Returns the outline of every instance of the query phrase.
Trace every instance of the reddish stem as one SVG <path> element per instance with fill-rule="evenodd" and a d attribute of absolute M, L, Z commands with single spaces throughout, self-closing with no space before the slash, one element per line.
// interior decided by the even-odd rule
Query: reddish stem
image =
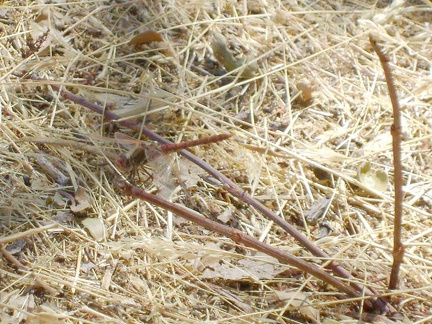
<path fill-rule="evenodd" d="M 192 147 L 200 145 L 203 145 L 212 143 L 216 143 L 227 139 L 231 137 L 233 135 L 231 134 L 218 134 L 214 135 L 208 136 L 194 140 L 185 141 L 177 143 L 163 144 L 161 146 L 161 150 L 168 153 L 171 152 L 175 152 Z"/>
<path fill-rule="evenodd" d="M 389 59 L 383 52 L 381 48 L 374 39 L 370 35 L 370 41 L 374 50 L 377 54 L 383 68 L 393 109 L 393 116 L 394 122 L 391 128 L 393 157 L 394 175 L 394 189 L 395 193 L 394 204 L 394 227 L 393 250 L 392 254 L 394 259 L 390 276 L 389 289 L 396 289 L 399 282 L 399 277 L 400 267 L 403 261 L 404 251 L 404 246 L 402 242 L 402 229 L 403 207 L 403 183 L 401 149 L 401 144 L 402 140 L 401 135 L 402 129 L 401 116 L 401 112 L 393 77 L 389 64 Z"/>
<path fill-rule="evenodd" d="M 327 273 L 320 268 L 316 266 L 262 242 L 251 236 L 243 233 L 236 229 L 220 224 L 205 217 L 193 210 L 181 205 L 170 202 L 158 196 L 148 193 L 142 189 L 132 185 L 120 179 L 115 185 L 118 188 L 123 191 L 124 194 L 138 198 L 169 211 L 194 223 L 223 235 L 233 240 L 234 242 L 243 244 L 246 246 L 251 247 L 275 258 L 284 263 L 291 265 L 312 275 L 335 287 L 349 296 L 354 297 L 361 297 L 361 294 L 353 288 L 344 284 L 339 279 L 332 276 Z"/>
<path fill-rule="evenodd" d="M 330 261 L 327 267 L 340 276 L 347 279 L 351 277 L 350 273 L 334 261 L 331 261 L 331 257 L 321 250 L 303 234 L 295 229 L 295 227 L 291 225 L 244 191 L 231 180 L 202 160 L 186 150 L 180 150 L 179 154 L 191 161 L 220 181 L 229 192 L 234 196 L 246 202 L 262 213 L 268 218 L 273 221 L 291 235 L 302 245 L 314 255 L 324 260 Z M 114 121 L 123 126 L 142 133 L 149 138 L 163 144 L 170 144 L 171 142 L 144 126 L 136 123 L 130 120 L 118 120 L 121 118 L 114 113 L 105 110 L 101 107 L 82 98 L 64 89 L 65 88 L 54 83 L 49 85 L 61 94 L 65 98 L 70 100 L 91 110 L 100 114 L 109 120 Z M 375 297 L 377 293 L 352 281 L 351 286 L 356 290 L 367 296 L 372 297 L 370 300 L 374 308 L 379 310 L 383 313 L 396 311 L 387 301 L 379 297 Z M 30 78 L 40 80 L 37 76 L 31 75 Z M 48 80 L 42 80 L 46 83 Z"/>

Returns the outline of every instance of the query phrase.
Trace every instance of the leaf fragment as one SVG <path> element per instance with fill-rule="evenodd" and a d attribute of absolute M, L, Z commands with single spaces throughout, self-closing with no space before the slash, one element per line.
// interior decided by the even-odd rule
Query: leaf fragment
<path fill-rule="evenodd" d="M 152 42 L 162 42 L 163 40 L 161 34 L 157 32 L 152 30 L 148 30 L 148 31 L 143 32 L 136 35 L 129 41 L 129 44 L 133 45 L 135 49 L 136 48 L 144 44 L 146 44 Z"/>
<path fill-rule="evenodd" d="M 300 92 L 297 98 L 297 102 L 298 101 L 300 105 L 305 106 L 309 105 L 311 102 L 313 98 L 313 89 L 311 83 L 307 81 L 301 81 L 296 84 L 296 86 L 299 92 Z"/>
<path fill-rule="evenodd" d="M 87 208 L 91 207 L 90 200 L 90 198 L 86 192 L 83 187 L 78 187 L 74 195 L 74 201 L 72 201 L 70 208 L 72 212 L 76 213 L 84 210 Z"/>
<path fill-rule="evenodd" d="M 316 322 L 320 322 L 320 314 L 319 310 L 315 306 L 316 304 L 309 298 L 314 296 L 310 293 L 298 291 L 275 291 L 278 300 L 285 303 L 288 303 L 288 305 L 285 305 L 286 309 L 293 310 L 297 311 L 308 319 Z"/>
<path fill-rule="evenodd" d="M 247 278 L 249 277 L 263 279 L 273 279 L 286 270 L 286 266 L 279 264 L 277 260 L 264 254 L 258 253 L 253 260 L 246 258 L 238 260 L 236 265 L 227 262 L 214 264 L 203 271 L 201 278 L 209 279 L 218 278 L 222 278 L 225 280 L 237 280 Z"/>
<path fill-rule="evenodd" d="M 386 191 L 388 186 L 388 177 L 386 172 L 382 170 L 372 170 L 371 163 L 367 162 L 361 165 L 358 170 L 358 178 L 361 183 L 370 188 L 380 191 Z"/>
<path fill-rule="evenodd" d="M 105 228 L 103 223 L 100 219 L 96 218 L 87 218 L 82 221 L 83 226 L 88 230 L 90 234 L 96 241 L 100 241 L 104 239 L 105 237 Z"/>

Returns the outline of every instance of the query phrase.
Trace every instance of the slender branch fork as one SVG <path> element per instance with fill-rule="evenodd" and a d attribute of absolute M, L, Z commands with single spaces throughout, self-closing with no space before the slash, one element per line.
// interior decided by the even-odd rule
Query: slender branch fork
<path fill-rule="evenodd" d="M 204 222 L 192 217 L 195 213 L 189 209 L 159 198 L 125 182 L 118 182 L 117 186 L 125 193 L 134 196 L 172 211 L 179 215 L 192 220 L 203 226 L 227 236 L 236 241 L 257 249 L 275 257 L 282 261 L 292 265 L 336 287 L 351 297 L 358 298 L 369 309 L 377 310 L 384 314 L 396 312 L 394 308 L 383 298 L 379 297 L 376 291 L 351 281 L 349 285 L 344 284 L 341 279 L 328 275 L 324 270 L 303 261 L 289 254 L 276 249 L 257 240 L 248 235 L 230 228 L 224 229 L 217 223 L 209 226 L 208 219 Z M 198 166 L 220 181 L 228 192 L 239 199 L 252 206 L 283 229 L 314 255 L 329 263 L 324 266 L 343 279 L 348 279 L 352 276 L 348 271 L 334 261 L 303 234 L 294 227 L 247 193 L 236 184 L 220 172 L 187 150 L 180 150 L 178 153 Z M 64 98 L 72 101 L 95 112 L 100 114 L 109 121 L 115 121 L 120 125 L 144 134 L 148 138 L 163 144 L 170 144 L 171 142 L 141 124 L 128 120 L 121 120 L 119 116 L 81 97 L 75 95 L 57 83 L 31 74 L 28 78 L 44 82 L 44 84 L 48 84 Z"/>
<path fill-rule="evenodd" d="M 393 117 L 394 121 L 391 127 L 394 173 L 394 189 L 395 193 L 394 202 L 394 224 L 393 261 L 389 284 L 389 289 L 396 289 L 398 285 L 400 268 L 403 261 L 404 251 L 404 246 L 401 239 L 402 229 L 403 199 L 403 180 L 401 154 L 401 135 L 402 131 L 401 116 L 401 112 L 393 77 L 389 64 L 389 58 L 383 53 L 382 49 L 370 35 L 370 42 L 374 50 L 377 54 L 381 63 L 384 72 L 389 94 L 393 109 Z"/>

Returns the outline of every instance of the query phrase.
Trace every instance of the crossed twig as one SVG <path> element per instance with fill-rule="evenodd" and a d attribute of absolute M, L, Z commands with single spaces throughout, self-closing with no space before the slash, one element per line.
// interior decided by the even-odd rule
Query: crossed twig
<path fill-rule="evenodd" d="M 379 310 L 383 314 L 394 313 L 395 309 L 384 299 L 378 296 L 378 292 L 351 281 L 349 286 L 341 279 L 349 279 L 352 275 L 336 262 L 293 226 L 277 215 L 243 190 L 236 184 L 220 172 L 187 150 L 182 150 L 178 153 L 200 167 L 222 183 L 224 188 L 232 195 L 242 200 L 256 209 L 269 219 L 277 224 L 298 241 L 304 247 L 317 257 L 327 262 L 325 267 L 341 278 L 328 274 L 325 270 L 314 265 L 273 247 L 237 230 L 210 220 L 196 212 L 184 206 L 172 203 L 157 196 L 148 193 L 143 190 L 124 181 L 118 181 L 116 186 L 126 194 L 136 197 L 171 211 L 176 214 L 207 228 L 230 238 L 234 241 L 256 249 L 274 257 L 283 262 L 298 268 L 332 285 L 357 301 L 362 302 L 367 309 Z M 171 142 L 141 124 L 128 120 L 120 120 L 119 116 L 102 108 L 102 107 L 72 93 L 56 83 L 33 75 L 26 76 L 33 80 L 43 80 L 44 84 L 48 84 L 63 97 L 100 114 L 109 121 L 114 121 L 120 125 L 141 133 L 153 140 L 166 145 Z"/>

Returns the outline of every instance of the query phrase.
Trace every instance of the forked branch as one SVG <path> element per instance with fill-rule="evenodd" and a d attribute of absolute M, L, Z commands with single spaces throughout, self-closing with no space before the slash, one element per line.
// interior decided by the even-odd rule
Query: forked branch
<path fill-rule="evenodd" d="M 326 268 L 330 269 L 339 276 L 347 279 L 351 277 L 350 273 L 334 261 L 303 234 L 294 227 L 258 201 L 249 195 L 236 184 L 217 170 L 187 150 L 181 150 L 178 153 L 197 165 L 201 168 L 220 181 L 229 193 L 252 206 L 259 211 L 265 216 L 277 224 L 293 237 L 304 247 L 314 255 L 324 260 L 328 261 Z M 143 134 L 149 138 L 163 144 L 167 144 L 171 142 L 144 126 L 129 120 L 120 120 L 120 117 L 109 111 L 105 110 L 101 107 L 82 98 L 68 91 L 54 82 L 50 83 L 47 79 L 42 81 L 46 84 L 48 84 L 63 97 L 102 115 L 102 116 L 110 121 L 115 121 L 119 124 Z M 395 312 L 394 308 L 383 299 L 377 296 L 377 292 L 369 289 L 356 283 L 352 282 L 351 285 L 357 293 L 357 296 L 364 295 L 370 297 L 366 305 L 371 303 L 374 309 L 378 310 L 382 313 Z M 30 74 L 30 78 L 36 80 L 42 80 L 38 77 Z M 353 296 L 348 291 L 342 290 L 351 296 Z"/>

